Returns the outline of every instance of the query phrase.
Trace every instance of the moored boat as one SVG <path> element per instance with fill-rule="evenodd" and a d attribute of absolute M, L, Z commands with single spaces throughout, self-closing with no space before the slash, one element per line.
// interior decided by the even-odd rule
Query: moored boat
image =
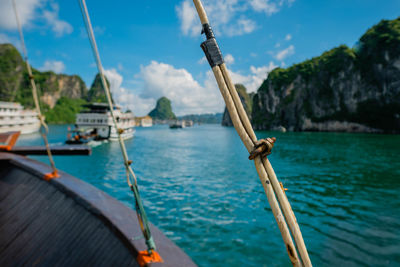
<path fill-rule="evenodd" d="M 169 126 L 171 129 L 184 128 L 186 127 L 185 122 L 186 121 L 184 121 L 174 120 L 176 121 L 172 121 L 169 125 Z"/>
<path fill-rule="evenodd" d="M 87 108 L 77 115 L 76 120 L 75 128 L 72 132 L 73 136 L 68 138 L 67 143 L 73 143 L 78 144 L 85 143 L 89 140 L 109 140 L 114 141 L 118 140 L 118 136 L 117 129 L 114 127 L 108 104 L 104 103 L 93 103 L 84 106 Z M 122 112 L 120 105 L 114 105 L 113 110 L 116 117 L 118 129 L 122 131 L 121 137 L 124 139 L 128 139 L 133 137 L 135 130 L 135 120 L 132 112 Z"/>
<path fill-rule="evenodd" d="M 27 134 L 39 131 L 40 123 L 37 112 L 33 110 L 26 110 L 20 103 L 12 102 L 6 102 L 0 101 L 0 133 L 8 132 L 13 131 L 19 131 L 23 134 Z"/>

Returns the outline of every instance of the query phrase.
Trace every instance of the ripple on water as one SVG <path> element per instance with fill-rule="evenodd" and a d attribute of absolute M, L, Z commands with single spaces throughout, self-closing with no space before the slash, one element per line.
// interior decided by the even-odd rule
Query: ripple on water
<path fill-rule="evenodd" d="M 132 159 L 145 207 L 151 221 L 183 249 L 201 266 L 291 266 L 282 239 L 252 162 L 247 159 L 247 152 L 233 129 L 215 125 L 202 125 L 175 131 L 166 127 L 138 128 L 134 138 L 126 142 L 129 155 Z M 400 163 L 398 159 L 400 148 L 400 136 L 318 133 L 279 133 L 257 132 L 258 137 L 275 135 L 277 140 L 273 153 L 269 158 L 279 178 L 288 189 L 287 194 L 299 223 L 314 266 L 400 266 L 400 200 L 398 196 L 400 189 Z M 132 194 L 127 186 L 118 143 L 110 142 L 93 148 L 93 155 L 89 157 L 56 157 L 57 166 L 105 191 L 133 208 Z M 64 142 L 66 126 L 51 126 L 50 143 Z M 40 135 L 21 137 L 19 144 L 41 144 Z"/>

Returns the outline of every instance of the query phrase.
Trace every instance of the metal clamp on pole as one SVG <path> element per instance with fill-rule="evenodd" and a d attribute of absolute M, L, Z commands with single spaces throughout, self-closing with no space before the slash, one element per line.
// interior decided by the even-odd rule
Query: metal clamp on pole
<path fill-rule="evenodd" d="M 220 65 L 224 63 L 223 57 L 219 47 L 217 43 L 211 27 L 208 23 L 202 25 L 203 26 L 202 34 L 204 33 L 206 36 L 207 40 L 202 43 L 200 45 L 211 67 L 212 68 L 218 65 Z"/>

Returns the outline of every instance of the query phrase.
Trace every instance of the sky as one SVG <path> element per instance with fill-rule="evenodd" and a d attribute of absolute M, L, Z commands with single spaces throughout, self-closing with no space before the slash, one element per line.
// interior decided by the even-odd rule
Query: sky
<path fill-rule="evenodd" d="M 201 25 L 191 0 L 120 0 L 116 1 L 86 0 L 106 76 L 110 80 L 112 94 L 116 102 L 140 116 L 148 113 L 155 105 L 157 99 L 165 95 L 171 100 L 174 113 L 178 115 L 223 112 L 224 104 L 211 70 L 200 47 L 204 38 L 201 34 Z M 366 30 L 383 19 L 394 19 L 400 16 L 400 0 L 216 0 L 203 0 L 212 27 L 234 82 L 244 84 L 249 92 L 255 92 L 271 70 L 277 67 L 287 67 L 319 55 L 325 51 L 343 44 L 352 47 Z M 97 71 L 81 15 L 78 1 L 44 0 L 16 0 L 18 11 L 21 19 L 30 61 L 34 68 L 72 75 L 78 74 L 90 88 Z M 20 50 L 17 27 L 10 0 L 0 0 L 0 43 L 12 43 Z"/>

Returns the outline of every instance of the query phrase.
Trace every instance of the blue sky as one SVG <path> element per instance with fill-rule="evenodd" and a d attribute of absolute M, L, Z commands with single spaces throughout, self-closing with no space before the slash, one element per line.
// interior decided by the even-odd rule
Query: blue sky
<path fill-rule="evenodd" d="M 166 96 L 172 100 L 173 108 L 178 115 L 192 113 L 223 112 L 224 105 L 209 67 L 199 46 L 203 39 L 200 33 L 200 22 L 194 11 L 192 1 L 186 0 L 121 1 L 86 0 L 106 74 L 110 81 L 114 98 L 125 107 L 131 109 L 138 115 L 144 115 L 154 107 L 157 97 Z M 212 25 L 234 81 L 244 83 L 249 91 L 255 91 L 275 66 L 286 67 L 312 57 L 341 44 L 352 46 L 366 30 L 383 19 L 393 19 L 399 16 L 400 1 L 396 0 L 318 0 L 206 0 L 205 5 Z M 16 0 L 22 21 L 30 60 L 33 67 L 43 70 L 51 70 L 60 73 L 80 75 L 89 87 L 97 71 L 83 24 L 78 1 L 34 0 Z M 0 0 L 0 43 L 9 42 L 18 45 L 18 37 L 10 0 Z"/>

